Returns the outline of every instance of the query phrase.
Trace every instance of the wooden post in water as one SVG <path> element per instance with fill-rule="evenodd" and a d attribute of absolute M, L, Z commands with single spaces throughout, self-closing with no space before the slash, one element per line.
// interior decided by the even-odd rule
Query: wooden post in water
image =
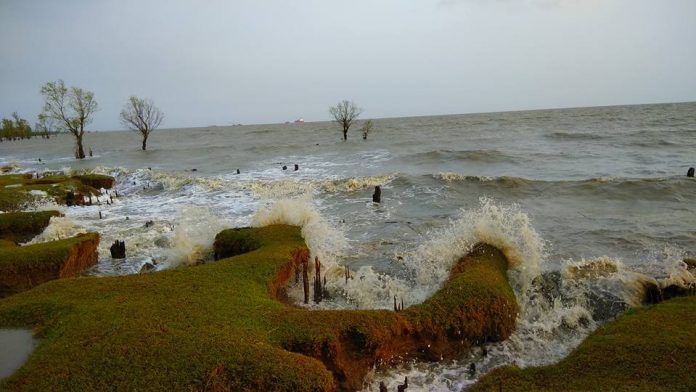
<path fill-rule="evenodd" d="M 379 186 L 375 186 L 375 189 L 372 198 L 374 203 L 381 203 L 381 187 Z"/>
<path fill-rule="evenodd" d="M 302 263 L 303 273 L 302 271 L 303 277 L 304 301 L 305 304 L 308 304 L 309 300 L 309 290 L 308 269 L 308 260 L 304 258 L 303 257 Z"/>
<path fill-rule="evenodd" d="M 321 263 L 318 257 L 319 256 L 315 256 L 315 270 L 314 293 L 314 303 L 318 303 L 322 301 L 322 293 L 323 295 L 321 276 Z"/>
<path fill-rule="evenodd" d="M 66 205 L 68 206 L 72 206 L 76 205 L 76 200 L 75 195 L 73 191 L 68 191 L 66 195 Z"/>
<path fill-rule="evenodd" d="M 125 247 L 125 242 L 123 241 L 116 240 L 111 246 L 110 248 L 110 252 L 113 259 L 123 259 L 127 256 L 125 254 L 126 250 Z"/>
<path fill-rule="evenodd" d="M 408 387 L 408 379 L 406 376 L 405 379 L 404 384 L 398 386 L 397 388 L 397 392 L 401 392 L 405 391 Z"/>

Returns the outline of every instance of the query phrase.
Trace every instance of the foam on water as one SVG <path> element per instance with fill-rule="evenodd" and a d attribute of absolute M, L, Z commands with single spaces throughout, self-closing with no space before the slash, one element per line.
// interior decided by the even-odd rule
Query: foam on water
<path fill-rule="evenodd" d="M 414 283 L 419 289 L 411 292 L 413 302 L 421 302 L 439 288 L 447 277 L 452 266 L 478 242 L 484 242 L 501 249 L 511 264 L 511 279 L 516 286 L 516 291 L 522 306 L 526 304 L 524 293 L 534 277 L 539 274 L 544 255 L 545 243 L 532 226 L 528 215 L 523 212 L 518 205 L 498 205 L 491 198 L 480 198 L 478 208 L 468 210 L 462 209 L 456 219 L 452 220 L 446 228 L 428 233 L 428 240 L 404 260 L 405 267 L 412 271 Z"/>
<path fill-rule="evenodd" d="M 213 243 L 216 234 L 229 226 L 229 224 L 220 219 L 208 208 L 204 207 L 186 207 L 181 210 L 177 219 L 177 224 L 174 230 L 174 235 L 171 247 L 167 252 L 166 264 L 170 267 L 182 264 L 195 264 L 204 262 L 212 259 Z"/>
<path fill-rule="evenodd" d="M 394 295 L 403 298 L 406 306 L 422 302 L 442 285 L 454 263 L 480 241 L 499 247 L 510 261 L 509 278 L 521 308 L 516 330 L 506 342 L 491 344 L 476 348 L 457 361 L 442 363 L 408 363 L 399 368 L 377 373 L 367 381 L 368 390 L 383 380 L 394 386 L 408 376 L 411 390 L 460 390 L 473 382 L 479 375 L 505 364 L 528 366 L 554 362 L 566 355 L 605 318 L 596 318 L 597 297 L 616 299 L 629 305 L 638 304 L 643 293 L 644 281 L 656 282 L 662 286 L 677 282 L 688 284 L 693 278 L 681 261 L 684 252 L 666 248 L 655 263 L 648 263 L 637 270 L 609 257 L 565 262 L 557 275 L 542 272 L 545 264 L 560 265 L 560 260 L 548 260 L 547 244 L 535 229 L 529 216 L 519 205 L 482 197 L 474 208 L 460 210 L 444 227 L 425 232 L 420 246 L 399 244 L 385 274 L 373 265 L 360 265 L 351 269 L 351 277 L 346 283 L 345 266 L 351 266 L 355 251 L 346 231 L 352 224 L 359 228 L 371 219 L 386 220 L 398 214 L 402 204 L 397 197 L 405 197 L 416 188 L 410 183 L 393 181 L 401 176 L 393 173 L 376 176 L 337 178 L 331 176 L 310 178 L 268 172 L 266 177 L 224 175 L 209 177 L 144 169 L 97 168 L 93 171 L 116 176 L 119 198 L 114 198 L 114 204 L 63 209 L 67 218 L 53 218 L 47 230 L 32 243 L 68 237 L 82 231 L 97 231 L 102 235 L 99 264 L 91 273 L 102 275 L 137 273 L 144 262 L 156 262 L 159 269 L 209 260 L 215 234 L 226 227 L 282 223 L 300 226 L 312 255 L 321 258 L 330 298 L 312 308 L 391 308 Z M 389 202 L 376 206 L 350 193 L 389 183 L 391 188 L 406 188 L 401 195 L 395 193 Z M 116 239 L 127 241 L 127 260 L 119 261 L 109 259 L 109 246 Z M 354 216 L 348 224 L 339 224 L 335 202 L 347 201 Z M 469 177 L 441 174 L 444 181 L 503 181 L 505 177 Z M 291 285 L 287 293 L 299 304 L 303 295 L 301 285 Z M 469 363 L 475 363 L 479 373 L 472 375 L 467 371 Z M 361 259 L 369 259 L 372 250 L 365 248 Z M 607 314 L 616 315 L 613 307 Z M 97 218 L 101 210 L 105 219 Z M 362 245 L 369 247 L 373 239 Z M 386 261 L 376 260 L 375 265 Z"/>
<path fill-rule="evenodd" d="M 50 218 L 49 225 L 44 230 L 44 231 L 23 245 L 29 245 L 70 238 L 81 233 L 85 233 L 89 231 L 83 226 L 78 224 L 69 217 L 54 217 L 56 216 Z"/>
<path fill-rule="evenodd" d="M 531 225 L 529 218 L 517 205 L 501 206 L 483 197 L 477 210 L 465 210 L 444 229 L 430 233 L 430 239 L 407 258 L 407 264 L 414 273 L 416 287 L 428 289 L 415 291 L 419 296 L 432 294 L 446 277 L 451 265 L 477 242 L 486 242 L 502 249 L 512 264 L 508 274 L 521 308 L 515 331 L 506 341 L 473 348 L 469 354 L 459 360 L 430 364 L 414 362 L 404 363 L 400 367 L 372 374 L 366 381 L 366 391 L 376 391 L 380 381 L 393 389 L 408 375 L 409 390 L 424 391 L 446 390 L 459 391 L 474 383 L 479 376 L 503 365 L 534 366 L 554 363 L 566 356 L 591 332 L 602 322 L 615 316 L 627 307 L 639 305 L 644 297 L 647 283 L 659 284 L 662 288 L 672 283 L 685 287 L 694 287 L 696 280 L 681 261 L 683 254 L 672 249 L 665 250 L 663 258 L 653 260 L 644 268 L 651 271 L 660 270 L 663 278 L 656 278 L 628 268 L 620 261 L 605 256 L 589 260 L 566 261 L 559 273 L 542 273 L 542 265 L 546 260 L 545 243 Z M 469 366 L 473 362 L 477 371 L 473 374 L 469 372 Z"/>

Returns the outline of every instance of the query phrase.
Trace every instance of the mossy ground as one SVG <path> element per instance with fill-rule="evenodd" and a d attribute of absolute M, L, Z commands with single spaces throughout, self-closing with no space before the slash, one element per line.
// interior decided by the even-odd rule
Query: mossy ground
<path fill-rule="evenodd" d="M 522 369 L 506 368 L 496 370 L 484 376 L 470 391 L 604 391 L 696 391 L 696 296 L 671 299 L 659 304 L 632 309 L 594 332 L 570 355 L 555 365 Z"/>
<path fill-rule="evenodd" d="M 99 235 L 95 233 L 81 235 L 65 240 L 27 246 L 15 246 L 21 242 L 25 242 L 39 234 L 48 226 L 51 217 L 62 215 L 57 211 L 38 211 L 36 212 L 7 212 L 0 214 L 0 297 L 23 291 L 49 280 L 75 275 L 96 262 Z M 0 175 L 0 211 L 15 211 L 22 208 L 35 198 L 29 193 L 33 190 L 41 190 L 54 198 L 56 202 L 64 202 L 69 191 L 79 195 L 100 194 L 93 186 L 83 184 L 81 177 L 49 176 L 41 178 L 33 178 L 32 174 Z M 85 181 L 105 181 L 104 176 L 98 176 Z"/>
<path fill-rule="evenodd" d="M 0 245 L 0 298 L 23 291 L 50 280 L 79 274 L 82 270 L 96 263 L 99 238 L 97 232 L 78 235 L 67 239 L 24 246 Z"/>
<path fill-rule="evenodd" d="M 51 217 L 61 216 L 62 214 L 57 211 L 38 211 L 36 212 L 17 212 L 0 214 L 0 238 L 10 241 L 19 242 L 26 242 L 43 231 L 48 226 Z"/>
<path fill-rule="evenodd" d="M 106 185 L 113 184 L 113 178 L 108 176 L 92 175 L 75 176 L 71 177 L 59 175 L 47 176 L 40 178 L 32 178 L 31 174 L 0 175 L 0 211 L 17 211 L 22 209 L 34 199 L 30 193 L 33 190 L 46 192 L 51 197 L 59 204 L 65 204 L 67 192 L 72 192 L 79 196 L 99 195 L 99 190 L 94 186 L 103 187 Z"/>
<path fill-rule="evenodd" d="M 225 390 L 323 391 L 338 388 L 355 389 L 376 358 L 389 359 L 393 353 L 420 357 L 420 349 L 427 352 L 429 342 L 436 343 L 432 349 L 439 350 L 437 342 L 455 341 L 465 348 L 476 339 L 503 339 L 511 332 L 516 312 L 514 296 L 505 278 L 506 260 L 489 246 L 464 262 L 470 265 L 452 277 L 428 303 L 401 311 L 313 311 L 289 306 L 274 298 L 279 282 L 291 276 L 293 251 L 306 248 L 298 227 L 276 225 L 251 230 L 260 248 L 244 254 L 203 265 L 146 274 L 115 277 L 64 279 L 49 282 L 31 290 L 0 300 L 0 327 L 33 327 L 42 341 L 26 364 L 0 385 L 1 390 Z M 480 296 L 460 297 L 471 283 L 481 289 Z M 467 309 L 473 309 L 477 304 L 482 306 L 471 320 L 462 320 Z M 486 259 L 491 268 L 482 275 Z M 492 308 L 484 310 L 480 297 Z M 502 326 L 510 320 L 512 324 L 504 331 Z"/>

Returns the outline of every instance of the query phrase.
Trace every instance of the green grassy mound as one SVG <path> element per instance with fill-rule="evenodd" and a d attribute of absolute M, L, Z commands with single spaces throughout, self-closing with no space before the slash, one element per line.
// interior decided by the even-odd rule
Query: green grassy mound
<path fill-rule="evenodd" d="M 696 269 L 696 259 L 692 258 L 684 258 L 683 260 L 689 270 Z"/>
<path fill-rule="evenodd" d="M 512 331 L 517 310 L 514 294 L 506 279 L 507 260 L 494 248 L 483 245 L 461 260 L 442 289 L 424 303 L 401 311 L 312 311 L 290 306 L 278 300 L 298 261 L 296 255 L 307 251 L 298 227 L 275 225 L 264 228 L 228 231 L 218 236 L 218 244 L 229 241 L 249 245 L 249 235 L 253 234 L 252 251 L 205 265 L 131 276 L 55 280 L 25 292 L 0 300 L 0 327 L 34 327 L 41 342 L 26 364 L 0 384 L 0 389 L 21 391 L 68 390 L 231 390 L 313 391 L 350 390 L 360 388 L 365 374 L 375 365 L 387 365 L 399 358 L 438 358 L 455 354 L 480 341 L 505 339 Z"/>
<path fill-rule="evenodd" d="M 99 188 L 110 188 L 113 184 L 113 178 L 108 176 L 92 175 L 75 176 L 71 177 L 59 175 L 47 176 L 40 178 L 32 178 L 32 174 L 16 174 L 12 175 L 0 175 L 0 211 L 17 211 L 23 209 L 27 204 L 33 200 L 30 191 L 34 190 L 46 192 L 51 197 L 58 203 L 62 204 L 66 204 L 66 197 L 69 192 L 74 193 L 77 197 L 78 202 L 81 202 L 83 196 L 95 195 L 99 195 Z"/>
<path fill-rule="evenodd" d="M 0 298 L 29 289 L 40 284 L 54 279 L 70 277 L 79 275 L 83 270 L 97 263 L 97 251 L 99 240 L 99 235 L 95 233 L 77 235 L 68 239 L 25 246 L 0 246 Z"/>
<path fill-rule="evenodd" d="M 40 211 L 38 212 L 17 212 L 0 214 L 0 238 L 8 241 L 21 242 L 26 242 L 43 231 L 47 227 L 50 222 L 50 218 L 56 216 L 63 216 L 59 211 Z"/>
<path fill-rule="evenodd" d="M 660 304 L 632 309 L 593 333 L 570 355 L 555 365 L 522 369 L 508 368 L 498 369 L 485 376 L 470 391 L 599 391 L 696 391 L 696 296 L 671 299 Z"/>

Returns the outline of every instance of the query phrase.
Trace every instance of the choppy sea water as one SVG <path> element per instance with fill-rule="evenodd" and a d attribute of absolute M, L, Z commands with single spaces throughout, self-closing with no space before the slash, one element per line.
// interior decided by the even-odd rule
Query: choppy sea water
<path fill-rule="evenodd" d="M 319 307 L 389 308 L 394 294 L 408 304 L 418 303 L 438 289 L 451 265 L 477 241 L 486 241 L 504 249 L 514 265 L 509 275 L 523 310 L 515 334 L 506 342 L 478 347 L 455 362 L 404 364 L 401 368 L 375 372 L 365 385 L 373 391 L 381 380 L 394 386 L 408 374 L 410 390 L 461 390 L 491 368 L 505 364 L 534 365 L 555 362 L 572 350 L 589 332 L 638 300 L 642 280 L 681 282 L 693 279 L 680 260 L 696 253 L 696 180 L 685 176 L 688 168 L 696 165 L 696 103 L 496 113 L 374 120 L 374 132 L 364 141 L 355 130 L 344 143 L 336 125 L 329 122 L 156 130 L 149 139 L 149 151 L 140 151 L 138 134 L 125 132 L 95 132 L 85 135 L 85 145 L 95 156 L 78 162 L 72 158 L 73 140 L 68 136 L 0 143 L 0 164 L 16 163 L 21 171 L 92 171 L 117 177 L 115 203 L 63 209 L 67 217 L 55 219 L 44 234 L 33 241 L 65 237 L 86 229 L 102 234 L 99 263 L 89 274 L 106 275 L 137 273 L 146 261 L 161 269 L 208 259 L 214 235 L 224 227 L 282 222 L 303 225 L 305 240 L 328 268 L 327 277 L 332 299 Z M 111 261 L 107 247 L 116 239 L 126 240 L 127 260 Z M 373 204 L 371 197 L 375 185 L 382 186 L 382 204 Z M 351 268 L 353 279 L 345 283 L 344 266 Z M 469 364 L 476 363 L 477 373 L 469 373 Z M 56 208 L 45 202 L 35 208 Z"/>

